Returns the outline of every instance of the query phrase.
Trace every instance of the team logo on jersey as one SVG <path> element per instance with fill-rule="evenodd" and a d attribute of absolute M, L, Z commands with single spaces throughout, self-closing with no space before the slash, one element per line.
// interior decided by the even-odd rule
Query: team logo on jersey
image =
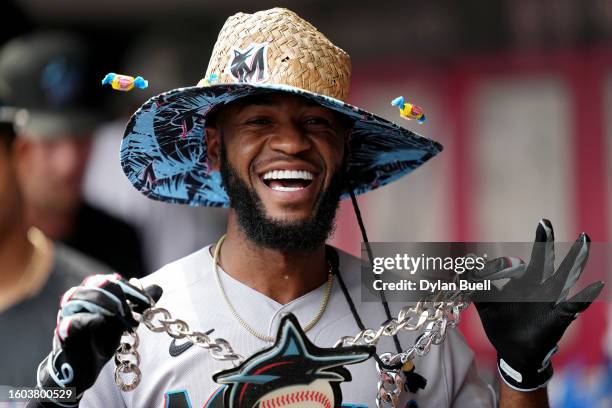
<path fill-rule="evenodd" d="M 204 408 L 340 408 L 342 403 L 340 383 L 344 381 L 351 381 L 351 374 L 343 365 L 359 363 L 370 358 L 374 351 L 372 347 L 361 346 L 334 348 L 319 348 L 310 342 L 299 325 L 298 321 L 291 313 L 282 318 L 274 345 L 255 354 L 245 361 L 238 367 L 220 372 L 213 376 L 214 381 L 225 386 L 216 391 Z"/>
<path fill-rule="evenodd" d="M 268 80 L 267 63 L 267 55 L 268 43 L 253 43 L 245 50 L 235 48 L 231 49 L 232 55 L 226 71 L 238 82 L 245 83 L 259 83 Z"/>

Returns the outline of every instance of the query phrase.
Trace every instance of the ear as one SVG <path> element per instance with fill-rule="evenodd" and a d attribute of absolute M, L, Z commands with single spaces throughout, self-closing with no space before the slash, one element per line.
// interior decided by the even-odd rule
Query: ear
<path fill-rule="evenodd" d="M 351 144 L 350 144 L 352 136 L 353 130 L 352 128 L 348 128 L 343 131 L 344 147 L 344 152 L 342 166 L 343 170 L 346 171 L 348 166 L 349 159 L 351 155 Z"/>
<path fill-rule="evenodd" d="M 207 149 L 207 159 L 210 170 L 220 171 L 220 155 L 221 131 L 218 126 L 205 126 L 205 133 Z"/>
<path fill-rule="evenodd" d="M 353 128 L 349 128 L 344 130 L 344 144 L 345 154 L 347 154 L 347 155 L 351 153 L 351 142 L 353 134 Z"/>
<path fill-rule="evenodd" d="M 344 130 L 344 137 L 345 145 L 347 149 L 349 148 L 351 139 L 353 134 L 353 130 L 355 130 L 351 127 Z"/>

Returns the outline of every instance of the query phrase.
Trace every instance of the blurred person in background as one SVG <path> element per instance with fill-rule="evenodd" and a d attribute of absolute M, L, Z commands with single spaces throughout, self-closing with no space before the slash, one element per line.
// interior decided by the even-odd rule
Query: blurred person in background
<path fill-rule="evenodd" d="M 126 177 L 119 163 L 119 149 L 128 118 L 145 100 L 164 91 L 189 84 L 200 75 L 199 67 L 206 65 L 204 53 L 195 53 L 193 49 L 198 49 L 197 39 L 201 37 L 201 27 L 192 28 L 184 27 L 165 30 L 163 34 L 148 32 L 132 42 L 126 54 L 127 58 L 118 71 L 142 76 L 149 81 L 148 89 L 125 93 L 113 92 L 111 101 L 118 119 L 105 123 L 96 130 L 83 188 L 83 194 L 87 200 L 110 214 L 129 222 L 137 228 L 142 238 L 144 256 L 147 270 L 155 270 L 200 248 L 205 243 L 213 241 L 225 231 L 227 219 L 227 210 L 220 208 L 204 208 L 183 205 L 179 206 L 148 199 L 137 192 Z"/>
<path fill-rule="evenodd" d="M 89 156 L 92 132 L 99 116 L 101 99 L 94 91 L 99 88 L 99 80 L 91 73 L 84 45 L 70 34 L 41 32 L 13 39 L 0 50 L 0 79 L 6 83 L 9 105 L 26 109 L 21 114 L 15 146 L 18 179 L 23 189 L 27 223 L 38 227 L 51 239 L 61 241 L 103 263 L 125 276 L 144 276 L 140 239 L 135 230 L 129 225 L 86 203 L 81 196 L 83 176 Z"/>
<path fill-rule="evenodd" d="M 61 244 L 53 244 L 39 228 L 28 227 L 24 212 L 23 199 L 17 179 L 17 159 L 14 147 L 15 133 L 13 127 L 14 108 L 0 107 L 0 328 L 0 358 L 2 369 L 0 373 L 0 386 L 35 386 L 35 379 L 32 375 L 42 358 L 47 354 L 50 345 L 48 337 L 53 332 L 56 322 L 56 310 L 61 294 L 71 287 L 78 285 L 86 275 L 96 271 L 109 271 L 105 267 Z"/>

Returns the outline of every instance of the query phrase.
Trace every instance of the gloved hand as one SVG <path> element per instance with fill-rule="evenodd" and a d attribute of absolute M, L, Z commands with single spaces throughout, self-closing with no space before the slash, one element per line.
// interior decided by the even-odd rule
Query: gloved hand
<path fill-rule="evenodd" d="M 108 275 L 94 275 L 85 279 L 81 285 L 70 289 L 62 296 L 53 342 L 53 350 L 39 365 L 37 376 L 38 387 L 75 387 L 78 400 L 84 392 L 92 386 L 104 365 L 110 360 L 120 343 L 122 333 L 126 330 L 133 330 L 139 325 L 131 310 L 140 313 L 149 308 L 161 297 L 162 289 L 154 284 L 143 291 L 125 280 L 118 273 Z M 31 401 L 27 407 L 42 406 L 77 406 L 79 402 L 73 403 L 39 403 Z"/>
<path fill-rule="evenodd" d="M 599 294 L 604 286 L 603 282 L 594 282 L 568 300 L 566 296 L 581 274 L 588 258 L 590 239 L 584 232 L 578 238 L 555 273 L 554 268 L 554 235 L 551 223 L 547 220 L 541 220 L 536 231 L 536 243 L 533 248 L 530 262 L 524 271 L 518 265 L 509 265 L 508 259 L 498 258 L 491 263 L 496 271 L 489 268 L 488 275 L 511 279 L 497 294 L 506 299 L 521 299 L 523 302 L 474 302 L 487 336 L 497 352 L 498 367 L 501 377 L 511 388 L 521 391 L 531 391 L 545 386 L 554 373 L 550 359 L 557 350 L 557 345 L 567 328 L 580 312 L 584 311 Z"/>

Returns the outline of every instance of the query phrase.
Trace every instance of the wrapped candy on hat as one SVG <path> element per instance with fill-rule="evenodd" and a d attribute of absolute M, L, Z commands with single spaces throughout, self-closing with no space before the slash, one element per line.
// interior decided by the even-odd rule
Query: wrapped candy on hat
<path fill-rule="evenodd" d="M 144 89 L 148 87 L 148 81 L 140 76 L 134 77 L 126 75 L 122 75 L 114 73 L 109 73 L 102 79 L 102 85 L 110 84 L 113 89 L 121 91 L 130 91 L 135 87 L 140 89 Z"/>
<path fill-rule="evenodd" d="M 425 116 L 422 108 L 416 105 L 409 103 L 405 102 L 404 97 L 400 96 L 392 100 L 391 105 L 398 107 L 400 112 L 400 116 L 406 119 L 410 120 L 415 119 L 420 125 L 426 121 L 426 116 Z"/>
<path fill-rule="evenodd" d="M 207 86 L 214 85 L 217 81 L 218 83 L 218 75 L 215 73 L 211 73 L 204 81 L 203 86 Z"/>

